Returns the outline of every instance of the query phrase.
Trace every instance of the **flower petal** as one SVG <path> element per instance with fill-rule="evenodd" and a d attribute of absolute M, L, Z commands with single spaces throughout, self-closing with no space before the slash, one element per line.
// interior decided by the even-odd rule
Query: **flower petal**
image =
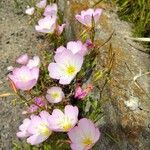
<path fill-rule="evenodd" d="M 66 112 L 64 112 L 66 116 L 70 119 L 71 119 L 73 125 L 75 125 L 77 123 L 78 119 L 78 114 L 79 112 L 78 107 L 70 105 L 68 105 L 64 108 L 66 109 L 64 111 Z"/>
<path fill-rule="evenodd" d="M 59 79 L 61 75 L 60 72 L 59 65 L 55 63 L 50 63 L 48 67 L 50 77 L 54 79 Z"/>
<path fill-rule="evenodd" d="M 41 143 L 47 139 L 49 137 L 40 135 L 37 134 L 36 136 L 36 134 L 31 136 L 27 139 L 27 143 L 31 144 L 32 145 L 36 145 Z"/>

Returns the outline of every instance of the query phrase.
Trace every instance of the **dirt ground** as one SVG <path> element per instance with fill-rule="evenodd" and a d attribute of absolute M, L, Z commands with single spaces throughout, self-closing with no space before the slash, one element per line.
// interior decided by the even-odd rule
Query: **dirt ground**
<path fill-rule="evenodd" d="M 41 42 L 36 38 L 34 28 L 28 24 L 29 21 L 27 16 L 19 9 L 16 8 L 13 0 L 0 0 L 0 73 L 0 94 L 4 93 L 11 92 L 5 75 L 7 74 L 7 66 L 14 66 L 15 64 L 15 58 L 22 54 L 26 52 L 30 55 L 34 55 L 38 53 L 39 49 L 37 44 Z M 16 132 L 22 116 L 20 115 L 22 111 L 22 107 L 20 106 L 13 106 L 12 103 L 15 97 L 9 97 L 5 99 L 0 99 L 0 148 L 4 150 L 11 150 L 12 148 L 12 141 L 15 141 L 16 137 Z M 25 4 L 23 3 L 22 7 L 25 8 Z"/>

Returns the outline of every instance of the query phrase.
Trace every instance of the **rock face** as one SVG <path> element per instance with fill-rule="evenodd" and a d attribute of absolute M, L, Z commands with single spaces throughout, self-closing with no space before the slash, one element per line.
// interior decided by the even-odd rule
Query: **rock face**
<path fill-rule="evenodd" d="M 103 110 L 104 116 L 100 121 L 100 126 L 102 134 L 100 140 L 95 149 L 110 150 L 150 150 L 150 109 L 149 80 L 148 75 L 144 75 L 138 78 L 135 83 L 134 78 L 141 70 L 142 74 L 148 72 L 150 64 L 149 59 L 149 55 L 134 48 L 130 45 L 145 50 L 142 46 L 127 39 L 128 36 L 132 36 L 131 31 L 132 33 L 131 26 L 127 23 L 119 20 L 119 19 L 112 4 L 99 3 L 95 7 L 102 7 L 104 11 L 96 30 L 95 41 L 101 44 L 108 40 L 112 33 L 114 33 L 107 43 L 97 50 L 98 50 L 97 65 L 94 71 L 101 70 L 107 66 L 107 61 L 111 54 L 113 55 L 113 63 L 109 79 L 104 89 L 102 88 L 105 84 L 102 79 L 98 81 L 99 91 L 98 89 L 96 94 L 101 95 L 100 100 Z M 14 61 L 17 56 L 25 52 L 37 54 L 39 50 L 39 45 L 40 41 L 37 39 L 33 28 L 28 25 L 29 20 L 23 14 L 16 11 L 14 7 L 14 2 L 11 0 L 2 0 L 0 3 L 0 51 L 1 63 L 0 67 L 1 71 L 0 78 L 0 92 L 3 93 L 8 91 L 8 85 L 4 74 L 7 73 L 6 67 L 14 64 Z M 0 100 L 0 115 L 1 113 L 0 122 L 0 130 L 1 134 L 0 141 L 0 147 L 5 150 L 12 149 L 12 143 L 16 138 L 15 133 L 20 122 L 21 106 L 12 106 L 11 102 L 14 97 L 8 97 L 8 98 Z M 66 34 L 67 40 L 76 40 L 83 29 L 77 21 L 75 21 L 74 15 L 82 10 L 92 6 L 96 3 L 96 0 L 72 0 L 68 1 L 64 0 L 58 0 L 59 6 L 64 14 L 64 19 L 67 23 L 67 32 Z M 25 8 L 25 2 L 21 3 Z M 102 102 L 105 98 L 108 101 Z M 110 46 L 111 48 L 111 53 L 110 52 Z"/>
<path fill-rule="evenodd" d="M 115 11 L 115 7 L 111 4 L 107 5 L 104 3 L 100 3 L 95 7 L 102 7 L 104 11 L 98 26 L 96 30 L 95 40 L 99 43 L 103 43 L 108 40 L 112 33 L 114 34 L 109 41 L 105 45 L 98 49 L 99 53 L 97 57 L 97 66 L 95 71 L 103 69 L 107 65 L 107 61 L 109 53 L 110 46 L 111 44 L 111 49 L 114 56 L 114 60 L 111 74 L 110 75 L 110 79 L 107 84 L 102 94 L 101 93 L 102 88 L 104 84 L 100 79 L 99 83 L 100 91 L 101 98 L 100 101 L 105 98 L 109 100 L 102 104 L 104 114 L 103 121 L 100 126 L 102 133 L 102 138 L 98 145 L 96 149 L 108 150 L 148 150 L 150 147 L 150 130 L 149 126 L 150 120 L 150 105 L 149 101 L 150 97 L 149 92 L 150 89 L 149 84 L 150 82 L 149 77 L 150 75 L 144 75 L 138 78 L 134 81 L 134 77 L 138 75 L 141 70 L 142 74 L 147 74 L 149 70 L 150 63 L 148 54 L 140 51 L 138 49 L 145 49 L 140 45 L 131 41 L 126 38 L 132 36 L 132 32 L 131 27 L 127 22 L 120 21 Z M 66 19 L 68 23 L 69 36 L 67 36 L 71 39 L 77 39 L 79 34 L 83 31 L 83 28 L 79 26 L 79 23 L 74 19 L 74 15 L 84 9 L 94 6 L 96 3 L 96 1 L 86 0 L 73 0 L 70 2 L 59 1 L 65 16 L 64 19 Z M 95 93 L 98 95 L 100 93 Z"/>

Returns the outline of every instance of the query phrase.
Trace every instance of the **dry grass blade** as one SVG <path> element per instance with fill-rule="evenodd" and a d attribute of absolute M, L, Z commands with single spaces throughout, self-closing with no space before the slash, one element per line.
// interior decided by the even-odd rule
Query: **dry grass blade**
<path fill-rule="evenodd" d="M 150 42 L 150 38 L 144 38 L 146 37 L 141 38 L 137 38 L 127 37 L 125 38 L 132 40 L 137 41 Z"/>
<path fill-rule="evenodd" d="M 2 93 L 4 94 L 0 94 L 1 99 L 2 98 L 7 97 L 15 94 L 11 93 Z"/>

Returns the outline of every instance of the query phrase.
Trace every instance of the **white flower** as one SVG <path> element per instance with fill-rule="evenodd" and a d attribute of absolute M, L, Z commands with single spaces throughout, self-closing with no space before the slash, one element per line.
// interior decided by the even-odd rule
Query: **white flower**
<path fill-rule="evenodd" d="M 25 11 L 26 14 L 29 15 L 33 15 L 35 10 L 35 8 L 33 7 L 30 8 L 29 6 Z"/>
<path fill-rule="evenodd" d="M 61 88 L 59 87 L 50 87 L 52 88 L 48 89 L 46 97 L 49 102 L 52 103 L 57 103 L 61 101 L 62 101 L 63 97 L 64 99 L 64 94 Z"/>

